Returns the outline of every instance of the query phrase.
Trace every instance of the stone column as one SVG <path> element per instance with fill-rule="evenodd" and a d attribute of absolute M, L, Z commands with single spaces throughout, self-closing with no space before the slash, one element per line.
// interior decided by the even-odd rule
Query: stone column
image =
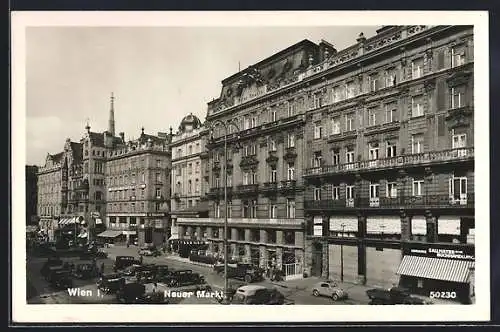
<path fill-rule="evenodd" d="M 400 203 L 400 204 L 404 204 L 405 200 L 405 196 L 407 195 L 406 185 L 407 181 L 407 174 L 406 170 L 399 170 L 399 172 L 397 180 L 397 196 Z"/>
<path fill-rule="evenodd" d="M 260 261 L 259 263 L 261 267 L 266 268 L 268 263 L 268 252 L 266 246 L 261 245 L 259 248 L 260 254 Z"/>
<path fill-rule="evenodd" d="M 224 227 L 219 227 L 219 239 L 223 240 L 224 238 Z"/>
<path fill-rule="evenodd" d="M 201 234 L 201 228 L 199 225 L 197 228 L 196 226 L 196 231 L 197 235 L 196 239 L 198 240 L 202 240 L 203 238 L 203 234 Z"/>
<path fill-rule="evenodd" d="M 328 279 L 329 277 L 329 249 L 328 242 L 326 241 L 322 241 L 322 278 Z"/>
<path fill-rule="evenodd" d="M 251 248 L 250 244 L 246 244 L 244 245 L 245 255 L 245 259 L 249 264 L 251 261 Z"/>
<path fill-rule="evenodd" d="M 300 248 L 304 248 L 304 232 L 302 231 L 295 231 L 295 246 Z"/>
<path fill-rule="evenodd" d="M 328 215 L 323 215 L 322 218 L 322 236 L 324 237 L 329 236 L 330 232 L 330 216 Z"/>
<path fill-rule="evenodd" d="M 278 270 L 283 268 L 282 263 L 283 252 L 283 248 L 279 247 L 276 250 L 276 262 Z"/>
<path fill-rule="evenodd" d="M 213 238 L 213 229 L 212 227 L 208 227 L 206 228 L 207 238 L 209 238 L 209 239 Z"/>
<path fill-rule="evenodd" d="M 401 225 L 401 240 L 404 241 L 409 241 L 411 238 L 411 219 L 404 209 L 400 209 Z"/>
<path fill-rule="evenodd" d="M 268 235 L 266 230 L 261 229 L 260 232 L 260 242 L 263 243 L 267 243 L 268 241 Z"/>
<path fill-rule="evenodd" d="M 189 239 L 193 239 L 193 227 L 191 226 L 187 226 L 187 231 Z"/>
<path fill-rule="evenodd" d="M 430 244 L 431 243 L 437 242 L 438 238 L 438 222 L 436 216 L 434 216 L 430 210 L 426 210 L 425 212 L 427 228 L 427 240 Z"/>
<path fill-rule="evenodd" d="M 284 240 L 284 232 L 281 230 L 277 230 L 276 233 L 276 244 L 281 245 L 283 244 Z"/>
<path fill-rule="evenodd" d="M 312 236 L 313 235 L 314 219 L 313 215 L 308 215 L 310 214 L 306 215 L 305 220 L 306 235 Z"/>
<path fill-rule="evenodd" d="M 231 235 L 230 240 L 238 240 L 238 229 L 233 227 L 232 229 L 231 227 L 230 233 Z"/>

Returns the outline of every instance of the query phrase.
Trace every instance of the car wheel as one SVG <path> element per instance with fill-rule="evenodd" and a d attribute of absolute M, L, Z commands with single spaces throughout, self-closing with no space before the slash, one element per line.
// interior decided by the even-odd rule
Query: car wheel
<path fill-rule="evenodd" d="M 313 290 L 312 294 L 316 297 L 318 297 L 320 295 L 318 291 L 319 290 L 314 289 L 316 290 Z"/>
<path fill-rule="evenodd" d="M 333 295 L 332 293 L 332 299 L 333 301 L 337 301 L 339 297 L 338 296 L 335 292 Z"/>

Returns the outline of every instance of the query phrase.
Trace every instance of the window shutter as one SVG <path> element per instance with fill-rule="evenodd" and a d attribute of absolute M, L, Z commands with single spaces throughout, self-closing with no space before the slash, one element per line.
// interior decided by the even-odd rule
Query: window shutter
<path fill-rule="evenodd" d="M 445 115 L 443 114 L 438 116 L 438 122 L 437 120 L 438 126 L 438 136 L 444 136 L 445 134 Z"/>
<path fill-rule="evenodd" d="M 444 50 L 439 50 L 437 56 L 437 69 L 443 69 L 444 67 Z"/>
<path fill-rule="evenodd" d="M 438 81 L 436 86 L 437 92 L 437 111 L 441 111 L 445 109 L 445 89 L 446 89 L 445 85 L 445 81 L 441 80 L 442 81 Z"/>

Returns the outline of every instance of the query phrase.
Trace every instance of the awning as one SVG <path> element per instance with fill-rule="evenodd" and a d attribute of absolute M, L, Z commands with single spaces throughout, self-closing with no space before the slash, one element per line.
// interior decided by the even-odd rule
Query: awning
<path fill-rule="evenodd" d="M 78 238 L 85 238 L 89 235 L 86 233 L 82 233 L 78 235 Z"/>
<path fill-rule="evenodd" d="M 63 225 L 74 224 L 77 222 L 77 217 L 72 217 L 74 218 L 66 218 L 59 220 L 59 225 Z"/>
<path fill-rule="evenodd" d="M 95 223 L 96 224 L 102 224 L 102 220 L 100 218 L 96 218 Z"/>
<path fill-rule="evenodd" d="M 169 238 L 168 240 L 175 240 L 179 239 L 178 234 L 172 234 Z"/>
<path fill-rule="evenodd" d="M 122 231 L 112 230 L 107 230 L 97 235 L 99 237 L 100 237 L 114 238 L 122 234 Z"/>
<path fill-rule="evenodd" d="M 440 258 L 407 255 L 404 256 L 396 274 L 418 277 L 429 279 L 442 280 L 461 283 L 466 283 L 468 280 L 470 269 L 474 267 L 474 261 L 460 260 L 455 260 Z"/>

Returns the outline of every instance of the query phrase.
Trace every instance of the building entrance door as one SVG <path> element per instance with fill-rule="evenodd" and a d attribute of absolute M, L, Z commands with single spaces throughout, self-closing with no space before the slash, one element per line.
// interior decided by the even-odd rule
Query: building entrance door
<path fill-rule="evenodd" d="M 313 243 L 312 250 L 312 258 L 311 275 L 314 276 L 321 277 L 322 273 L 322 264 L 323 256 L 322 249 L 322 245 L 323 244 L 315 242 L 317 243 Z"/>

